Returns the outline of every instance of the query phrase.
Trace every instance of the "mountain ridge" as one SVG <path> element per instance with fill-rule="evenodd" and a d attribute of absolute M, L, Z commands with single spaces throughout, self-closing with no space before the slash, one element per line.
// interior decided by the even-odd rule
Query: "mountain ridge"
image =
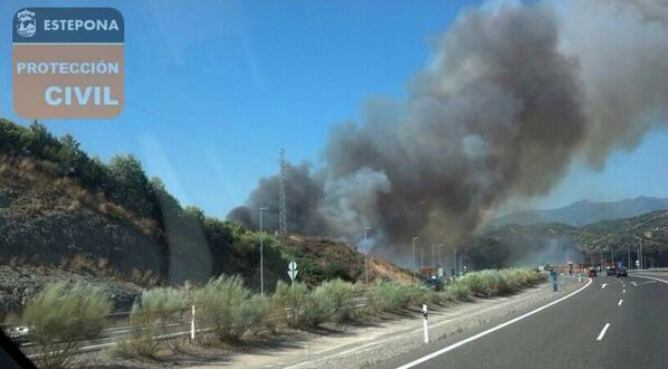
<path fill-rule="evenodd" d="M 491 227 L 513 224 L 522 225 L 528 225 L 542 223 L 560 223 L 573 226 L 580 227 L 602 221 L 629 218 L 658 210 L 668 209 L 668 197 L 637 196 L 638 197 L 614 201 L 597 202 L 585 199 L 574 202 L 562 207 L 549 209 L 535 209 L 513 212 L 494 218 L 486 226 Z"/>

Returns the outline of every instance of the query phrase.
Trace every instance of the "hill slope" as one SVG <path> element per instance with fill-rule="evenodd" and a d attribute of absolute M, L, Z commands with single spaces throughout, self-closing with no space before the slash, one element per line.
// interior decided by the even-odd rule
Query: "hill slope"
<path fill-rule="evenodd" d="M 626 259 L 630 248 L 634 258 L 637 250 L 642 245 L 647 258 L 648 265 L 668 265 L 668 210 L 659 210 L 629 218 L 598 222 L 580 227 L 559 223 L 543 223 L 524 225 L 511 224 L 487 228 L 466 250 L 473 262 L 479 265 L 490 264 L 512 265 L 548 263 L 564 263 L 568 258 L 577 262 L 598 261 L 601 257 L 609 259 L 611 248 L 617 260 Z"/>
<path fill-rule="evenodd" d="M 296 260 L 300 266 L 300 278 L 311 284 L 335 277 L 353 281 L 363 278 L 364 256 L 345 243 L 313 238 L 277 237 L 252 231 L 234 223 L 207 216 L 197 207 L 183 208 L 156 177 L 148 180 L 139 162 L 130 156 L 113 157 L 108 164 L 89 157 L 71 136 L 56 138 L 37 123 L 26 128 L 0 118 L 0 266 L 7 266 L 0 282 L 0 296 L 17 290 L 10 273 L 32 275 L 23 271 L 42 266 L 48 275 L 61 275 L 60 271 L 146 286 L 157 284 L 180 284 L 185 281 L 202 282 L 221 274 L 240 275 L 251 288 L 259 287 L 259 239 L 264 239 L 265 286 L 271 290 L 279 279 L 287 279 L 286 269 L 289 260 Z M 405 279 L 408 273 L 382 260 L 372 260 L 370 277 Z M 28 280 L 23 285 L 36 285 Z"/>
<path fill-rule="evenodd" d="M 668 209 L 668 198 L 661 198 L 640 196 L 636 198 L 609 202 L 595 202 L 584 200 L 576 202 L 561 208 L 542 210 L 531 210 L 511 213 L 495 219 L 490 222 L 490 226 L 496 226 L 510 224 L 516 224 L 525 225 L 541 223 L 561 223 L 573 226 L 581 226 L 605 220 L 611 220 L 627 218 L 650 212 L 657 210 Z"/>

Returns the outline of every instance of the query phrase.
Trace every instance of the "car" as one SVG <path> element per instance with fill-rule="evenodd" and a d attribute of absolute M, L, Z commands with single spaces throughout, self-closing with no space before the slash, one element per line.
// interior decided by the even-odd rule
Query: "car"
<path fill-rule="evenodd" d="M 13 328 L 12 328 L 7 332 L 10 339 L 11 338 L 14 342 L 19 343 L 23 343 L 28 342 L 29 334 L 30 334 L 30 330 L 28 327 L 24 326 L 17 326 Z"/>
<path fill-rule="evenodd" d="M 606 276 L 614 276 L 616 273 L 615 268 L 608 267 L 607 269 L 606 267 Z"/>
<path fill-rule="evenodd" d="M 621 268 L 617 270 L 616 276 L 619 277 L 627 277 L 628 275 L 627 269 L 625 268 Z"/>
<path fill-rule="evenodd" d="M 590 268 L 588 271 L 588 272 L 587 276 L 590 277 L 596 277 L 597 275 L 597 270 L 594 268 Z"/>

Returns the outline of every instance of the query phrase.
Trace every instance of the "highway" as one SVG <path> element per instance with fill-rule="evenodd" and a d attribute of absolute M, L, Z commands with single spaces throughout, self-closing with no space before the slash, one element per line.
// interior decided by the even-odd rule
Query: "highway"
<path fill-rule="evenodd" d="M 663 369 L 668 368 L 668 273 L 662 272 L 654 273 L 644 272 L 637 275 L 631 274 L 628 278 L 596 277 L 585 287 L 551 305 L 534 311 L 524 312 L 510 321 L 495 322 L 467 334 L 426 344 L 422 349 L 398 356 L 373 367 L 377 369 L 471 369 L 488 368 L 501 369 L 566 368 L 609 369 L 624 368 Z"/>

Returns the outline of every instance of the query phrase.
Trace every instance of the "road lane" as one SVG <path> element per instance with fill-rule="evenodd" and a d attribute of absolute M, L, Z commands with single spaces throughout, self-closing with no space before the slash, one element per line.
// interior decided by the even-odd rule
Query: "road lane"
<path fill-rule="evenodd" d="M 570 367 L 591 368 L 665 368 L 668 361 L 668 343 L 666 338 L 668 330 L 668 284 L 656 283 L 633 287 L 624 285 L 632 281 L 639 282 L 644 280 L 638 278 L 618 279 L 614 277 L 596 277 L 592 286 L 581 293 L 523 320 L 415 366 L 422 369 L 513 368 L 566 368 Z M 454 342 L 446 340 L 433 344 L 422 352 L 404 355 L 373 368 L 395 369 Z"/>

